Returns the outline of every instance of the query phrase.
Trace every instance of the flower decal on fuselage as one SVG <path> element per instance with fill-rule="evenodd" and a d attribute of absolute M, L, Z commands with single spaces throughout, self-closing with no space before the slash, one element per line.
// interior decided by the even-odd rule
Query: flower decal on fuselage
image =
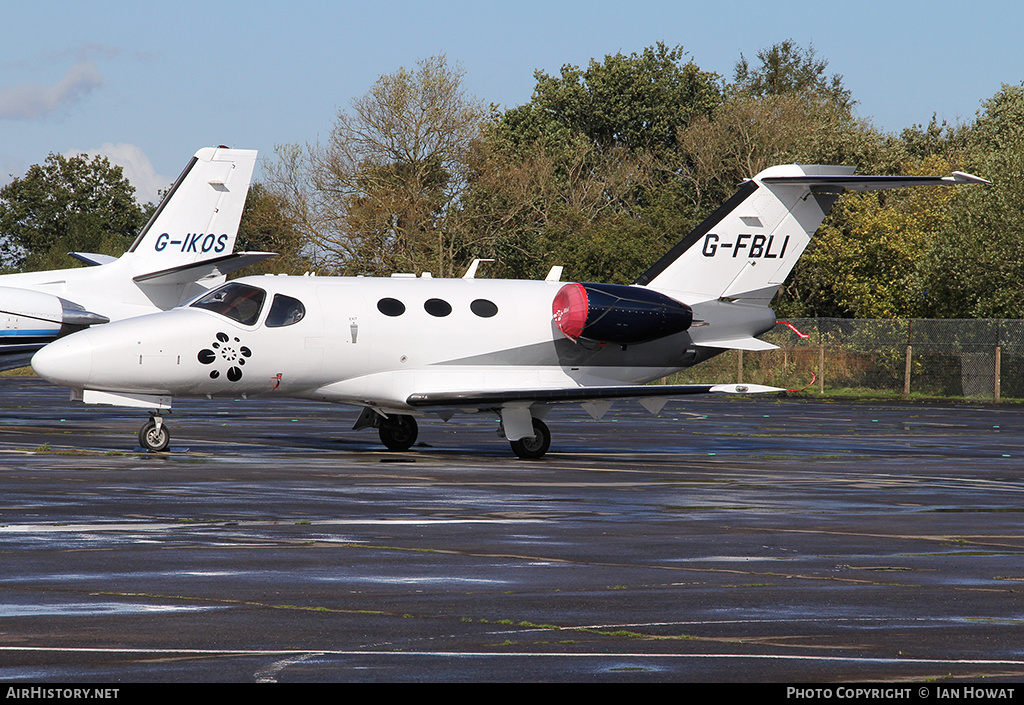
<path fill-rule="evenodd" d="M 238 337 L 233 338 L 226 333 L 220 332 L 216 336 L 217 340 L 211 344 L 210 348 L 204 348 L 199 352 L 197 357 L 199 362 L 205 365 L 213 364 L 219 359 L 223 360 L 228 366 L 226 376 L 232 383 L 240 380 L 242 376 L 242 367 L 253 352 L 247 347 L 241 344 Z M 212 369 L 209 375 L 212 380 L 220 377 L 221 373 L 220 369 Z"/>

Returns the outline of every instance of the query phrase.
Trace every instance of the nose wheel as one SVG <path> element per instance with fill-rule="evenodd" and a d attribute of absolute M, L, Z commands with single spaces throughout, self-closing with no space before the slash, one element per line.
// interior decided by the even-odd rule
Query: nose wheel
<path fill-rule="evenodd" d="M 156 452 L 161 452 L 166 450 L 169 444 L 170 436 L 169 431 L 167 426 L 163 424 L 162 418 L 158 416 L 152 416 L 141 428 L 138 435 L 140 446 L 146 449 Z"/>

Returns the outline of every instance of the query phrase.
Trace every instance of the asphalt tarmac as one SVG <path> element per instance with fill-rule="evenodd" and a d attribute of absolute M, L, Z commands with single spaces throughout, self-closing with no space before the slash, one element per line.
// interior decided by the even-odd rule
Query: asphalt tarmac
<path fill-rule="evenodd" d="M 0 680 L 6 683 L 273 682 L 732 682 L 781 683 L 1020 681 L 1024 676 L 1024 407 L 946 403 L 842 403 L 803 398 L 687 398 L 651 417 L 636 403 L 619 402 L 598 422 L 574 405 L 557 408 L 546 418 L 553 435 L 552 451 L 540 461 L 516 460 L 490 418 L 479 416 L 420 422 L 420 442 L 410 453 L 384 453 L 373 430 L 351 432 L 356 409 L 285 400 L 181 401 L 169 418 L 172 453 L 142 453 L 135 437 L 146 413 L 67 401 L 67 392 L 32 378 L 0 378 Z"/>

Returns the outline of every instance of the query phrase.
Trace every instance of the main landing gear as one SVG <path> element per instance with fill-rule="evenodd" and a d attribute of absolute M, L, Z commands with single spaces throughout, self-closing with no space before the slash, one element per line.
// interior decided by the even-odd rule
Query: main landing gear
<path fill-rule="evenodd" d="M 412 447 L 418 437 L 418 426 L 414 417 L 407 415 L 394 415 L 379 419 L 378 433 L 381 441 L 390 451 L 407 451 Z"/>
<path fill-rule="evenodd" d="M 551 435 L 549 430 L 545 423 L 534 416 L 532 422 L 535 435 L 518 440 L 510 441 L 510 446 L 515 455 L 523 459 L 536 459 L 541 457 L 549 450 L 551 439 Z"/>
<path fill-rule="evenodd" d="M 418 426 L 414 417 L 406 414 L 390 414 L 386 416 L 370 407 L 365 407 L 353 426 L 354 431 L 366 428 L 376 428 L 382 443 L 388 450 L 401 452 L 408 451 L 416 442 L 418 435 Z M 551 441 L 551 434 L 546 424 L 539 418 L 531 417 L 533 435 L 516 440 L 509 441 L 512 450 L 520 459 L 538 459 L 545 455 L 549 449 Z M 499 436 L 506 437 L 503 427 L 499 427 Z M 524 426 L 526 419 L 521 419 Z"/>
<path fill-rule="evenodd" d="M 156 414 L 152 414 L 150 419 L 143 425 L 139 432 L 138 436 L 141 447 L 156 452 L 163 452 L 168 448 L 170 437 L 168 427 L 164 425 L 162 417 Z"/>

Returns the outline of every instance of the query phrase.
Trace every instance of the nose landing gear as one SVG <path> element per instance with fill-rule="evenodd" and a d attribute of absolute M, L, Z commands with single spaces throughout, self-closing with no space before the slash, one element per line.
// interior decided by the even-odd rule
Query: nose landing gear
<path fill-rule="evenodd" d="M 156 452 L 162 452 L 166 450 L 169 444 L 170 436 L 168 427 L 164 425 L 162 417 L 156 414 L 152 414 L 151 417 L 141 428 L 138 436 L 141 447 Z"/>

